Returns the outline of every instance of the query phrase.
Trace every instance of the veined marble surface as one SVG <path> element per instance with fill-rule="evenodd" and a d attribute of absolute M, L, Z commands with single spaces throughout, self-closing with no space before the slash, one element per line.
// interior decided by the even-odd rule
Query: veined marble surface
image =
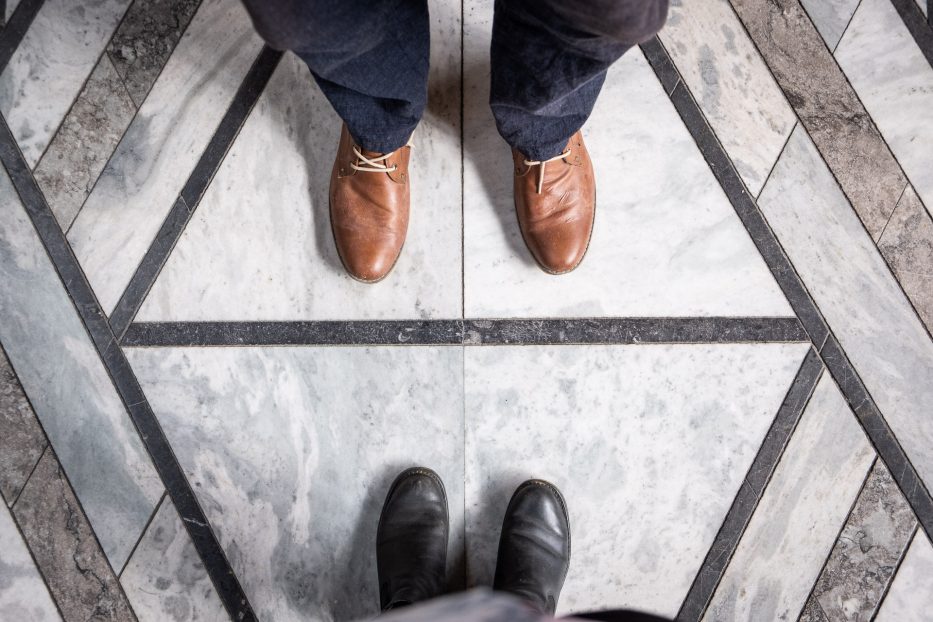
<path fill-rule="evenodd" d="M 863 0 L 855 14 L 835 53 L 836 58 L 918 194 L 927 206 L 933 205 L 933 98 L 933 69 L 920 50 L 890 0 Z"/>
<path fill-rule="evenodd" d="M 121 576 L 120 581 L 136 615 L 140 622 L 186 621 L 221 622 L 229 619 L 198 554 L 171 500 L 166 496 Z"/>
<path fill-rule="evenodd" d="M 800 613 L 869 470 L 874 458 L 874 450 L 830 375 L 824 373 L 744 533 L 707 609 L 704 620 L 795 620 Z"/>
<path fill-rule="evenodd" d="M 0 340 L 37 415 L 112 565 L 121 568 L 146 524 L 162 491 L 162 485 L 101 360 L 31 223 L 5 170 L 0 167 Z"/>
<path fill-rule="evenodd" d="M 584 134 L 595 168 L 597 199 L 595 228 L 586 259 L 572 274 L 550 276 L 536 266 L 523 242 L 516 219 L 512 191 L 512 165 L 509 147 L 498 134 L 488 105 L 489 61 L 492 3 L 485 0 L 468 0 L 465 4 L 464 43 L 464 175 L 465 313 L 469 317 L 664 316 L 792 316 L 791 310 L 640 49 L 634 48 L 612 67 Z"/>
<path fill-rule="evenodd" d="M 77 2 L 70 0 L 48 0 L 42 6 L 0 77 L 0 109 L 30 166 L 35 166 L 94 66 L 131 0 L 96 0 Z"/>
<path fill-rule="evenodd" d="M 69 232 L 68 239 L 106 313 L 112 311 L 230 104 L 233 96 L 260 50 L 261 43 L 242 5 L 236 0 L 205 0 L 198 11 L 104 170 Z"/>
<path fill-rule="evenodd" d="M 668 21 L 659 36 L 707 119 L 752 195 L 758 195 L 796 122 L 796 116 L 746 33 L 727 0 L 708 0 L 704 2 L 672 0 Z"/>
<path fill-rule="evenodd" d="M 921 622 L 929 620 L 930 613 L 933 609 L 933 547 L 921 527 L 915 534 L 912 542 L 875 619 L 878 622 Z"/>
<path fill-rule="evenodd" d="M 0 504 L 0 550 L 3 554 L 0 558 L 0 619 L 21 622 L 41 622 L 62 620 L 44 582 L 5 504 Z"/>
<path fill-rule="evenodd" d="M 462 347 L 340 347 L 284 348 L 242 348 L 127 349 L 127 354 L 161 423 L 260 620 L 352 620 L 376 614 L 379 608 L 375 556 L 375 530 L 388 487 L 402 469 L 419 464 L 437 470 L 446 485 L 451 519 L 450 569 L 462 565 L 463 527 L 463 450 Z"/>
<path fill-rule="evenodd" d="M 799 0 L 830 50 L 835 49 L 856 9 L 859 5 L 859 0 Z"/>
<path fill-rule="evenodd" d="M 786 252 L 918 473 L 928 486 L 933 486 L 933 421 L 929 416 L 933 395 L 933 344 L 923 326 L 807 135 L 799 126 L 792 135 L 758 203 Z"/>
<path fill-rule="evenodd" d="M 414 134 L 411 167 L 412 206 L 408 238 L 396 266 L 385 280 L 375 285 L 358 283 L 346 274 L 335 249 L 329 216 L 328 188 L 341 122 L 312 79 L 306 64 L 292 53 L 284 57 L 201 202 L 140 311 L 139 320 L 248 320 L 453 318 L 461 316 L 461 210 L 459 109 L 460 5 L 442 3 L 431 8 L 432 38 L 432 72 L 430 77 L 428 113 Z"/>
<path fill-rule="evenodd" d="M 557 608 L 560 613 L 626 606 L 674 617 L 809 347 L 803 344 L 762 345 L 598 346 L 532 346 L 465 348 L 467 568 L 469 584 L 492 585 L 501 522 L 510 496 L 522 481 L 534 477 L 547 479 L 559 487 L 567 500 L 572 530 L 572 564 Z"/>

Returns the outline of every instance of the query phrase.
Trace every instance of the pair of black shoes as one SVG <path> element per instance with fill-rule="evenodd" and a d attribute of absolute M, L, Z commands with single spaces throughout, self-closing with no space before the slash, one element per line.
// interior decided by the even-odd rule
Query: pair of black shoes
<path fill-rule="evenodd" d="M 440 477 L 428 468 L 412 468 L 401 473 L 390 488 L 381 515 L 377 533 L 377 562 L 382 610 L 388 610 L 440 596 L 445 586 L 449 529 L 446 493 Z M 519 486 L 508 505 L 502 527 L 493 589 L 513 593 L 541 612 L 552 616 L 569 566 L 570 552 L 569 518 L 564 500 L 555 486 L 542 480 L 529 480 Z"/>

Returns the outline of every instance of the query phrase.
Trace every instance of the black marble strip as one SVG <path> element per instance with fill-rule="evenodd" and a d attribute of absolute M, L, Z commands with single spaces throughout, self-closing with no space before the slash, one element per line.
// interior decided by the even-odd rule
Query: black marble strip
<path fill-rule="evenodd" d="M 124 404 L 150 457 L 188 532 L 221 599 L 232 619 L 255 621 L 255 615 L 197 499 L 110 326 L 107 317 L 96 298 L 54 215 L 45 200 L 4 119 L 0 118 L 0 158 L 40 238 Z"/>
<path fill-rule="evenodd" d="M 830 373 L 837 383 L 851 408 L 915 514 L 920 524 L 928 536 L 933 540 L 933 498 L 920 477 L 849 360 L 835 337 L 831 335 L 821 349 L 821 355 Z"/>
<path fill-rule="evenodd" d="M 810 399 L 822 373 L 823 365 L 817 352 L 811 347 L 804 359 L 752 464 L 699 570 L 677 615 L 677 621 L 697 621 L 701 619 L 752 516 L 779 460 Z"/>
<path fill-rule="evenodd" d="M 928 535 L 933 539 L 933 498 L 925 487 L 877 406 L 837 341 L 831 334 L 818 308 L 779 243 L 753 198 L 749 194 L 723 148 L 716 138 L 682 80 L 671 94 L 672 102 L 685 123 L 762 256 L 810 337 L 880 456 L 891 472 Z M 656 38 L 642 47 L 648 58 L 669 57 Z"/>
<path fill-rule="evenodd" d="M 138 311 L 194 212 L 202 196 L 239 131 L 272 75 L 283 53 L 265 46 L 241 84 L 232 102 L 186 183 L 110 316 L 110 323 L 117 338 L 121 339 Z"/>
<path fill-rule="evenodd" d="M 931 13 L 931 0 L 928 0 L 927 16 L 925 16 L 915 0 L 890 0 L 899 14 L 902 20 L 930 65 L 933 66 L 933 13 Z"/>
<path fill-rule="evenodd" d="M 22 0 L 14 11 L 9 20 L 0 32 L 0 73 L 4 70 L 26 33 L 36 15 L 44 4 L 44 0 Z"/>
<path fill-rule="evenodd" d="M 800 342 L 809 340 L 797 318 L 711 318 L 627 318 L 451 320 L 238 322 L 139 322 L 130 325 L 121 343 L 125 346 L 246 346 L 302 345 L 482 345 L 712 343 Z"/>

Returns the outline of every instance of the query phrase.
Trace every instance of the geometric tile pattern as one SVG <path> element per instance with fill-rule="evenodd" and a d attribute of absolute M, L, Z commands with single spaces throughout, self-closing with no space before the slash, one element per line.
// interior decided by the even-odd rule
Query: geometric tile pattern
<path fill-rule="evenodd" d="M 603 606 L 633 606 L 684 619 L 843 619 L 854 610 L 883 619 L 922 619 L 933 548 L 933 436 L 927 413 L 933 379 L 929 278 L 933 265 L 929 152 L 933 32 L 914 0 L 711 0 L 705 5 L 673 1 L 668 28 L 614 65 L 585 133 L 600 184 L 600 214 L 587 262 L 569 276 L 549 278 L 528 261 L 511 208 L 508 150 L 495 132 L 487 104 L 491 1 L 433 4 L 429 110 L 415 137 L 410 242 L 391 277 L 375 287 L 354 283 L 341 270 L 322 206 L 338 121 L 298 58 L 265 49 L 236 0 L 102 1 L 27 0 L 6 3 L 0 45 L 0 339 L 0 493 L 0 537 L 13 556 L 0 570 L 0 615 L 72 620 L 100 612 L 114 619 L 351 619 L 377 613 L 372 551 L 376 515 L 394 473 L 416 461 L 441 472 L 451 501 L 450 588 L 490 582 L 501 513 L 512 488 L 528 476 L 549 477 L 570 501 L 575 557 L 560 606 L 563 613 Z"/>

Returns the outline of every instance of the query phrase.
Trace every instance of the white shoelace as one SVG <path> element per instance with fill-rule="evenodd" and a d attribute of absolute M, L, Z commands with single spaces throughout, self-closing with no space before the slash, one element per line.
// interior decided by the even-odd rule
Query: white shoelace
<path fill-rule="evenodd" d="M 551 158 L 543 160 L 523 160 L 524 164 L 529 167 L 534 166 L 539 166 L 537 186 L 537 192 L 539 195 L 542 191 L 546 163 L 566 158 L 571 154 L 571 148 L 567 148 L 565 151 Z"/>
<path fill-rule="evenodd" d="M 361 164 L 352 161 L 350 165 L 354 170 L 362 172 L 391 173 L 397 171 L 398 165 L 387 166 L 384 162 L 396 152 L 388 153 L 379 157 L 369 158 L 363 155 L 357 146 L 353 145 L 353 152 Z"/>

